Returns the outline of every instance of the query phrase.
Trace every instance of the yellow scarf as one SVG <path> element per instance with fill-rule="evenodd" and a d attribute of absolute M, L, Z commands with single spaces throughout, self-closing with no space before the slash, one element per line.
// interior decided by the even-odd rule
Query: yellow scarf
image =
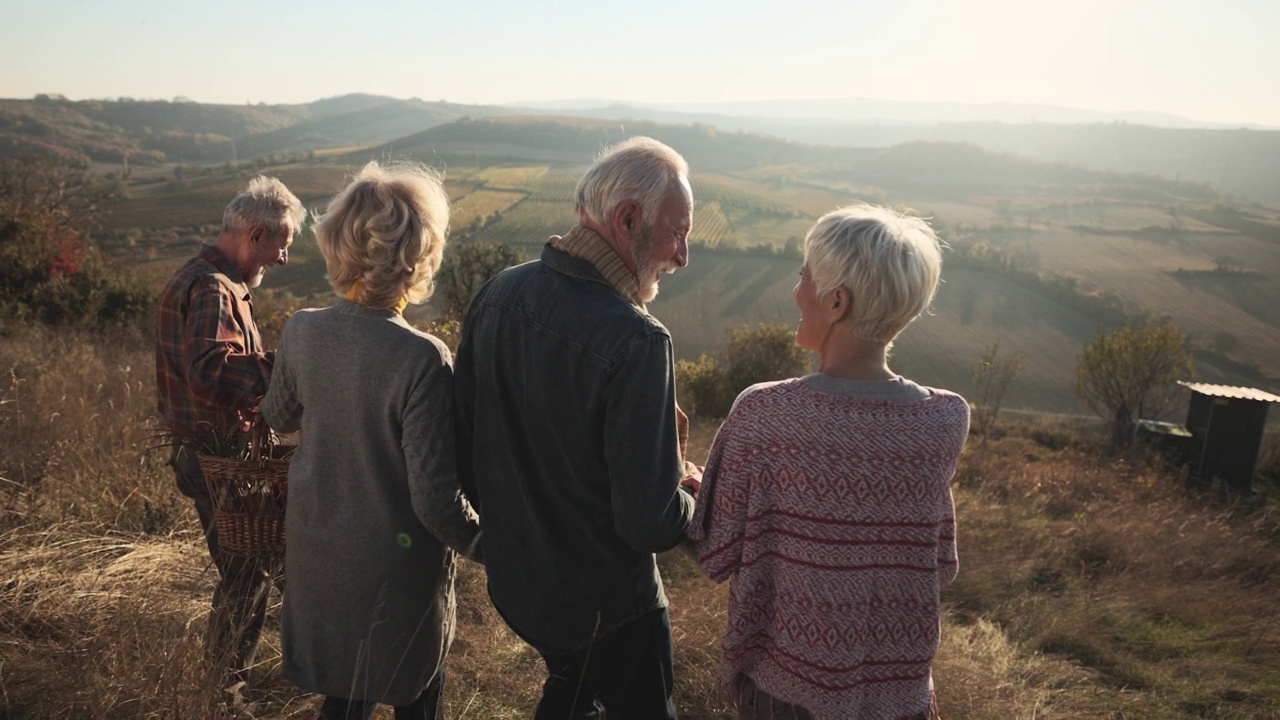
<path fill-rule="evenodd" d="M 358 279 L 353 282 L 346 296 L 347 299 L 358 304 L 369 306 L 363 301 L 364 289 L 364 284 L 362 280 Z M 402 296 L 393 309 L 398 314 L 402 314 L 408 304 L 408 300 L 407 296 Z"/>
<path fill-rule="evenodd" d="M 622 258 L 617 252 L 601 235 L 590 229 L 579 225 L 564 236 L 551 236 L 548 241 L 552 247 L 566 253 L 572 257 L 590 262 L 611 286 L 621 295 L 633 304 L 647 311 L 645 303 L 640 300 L 637 280 L 635 274 L 627 268 Z"/>

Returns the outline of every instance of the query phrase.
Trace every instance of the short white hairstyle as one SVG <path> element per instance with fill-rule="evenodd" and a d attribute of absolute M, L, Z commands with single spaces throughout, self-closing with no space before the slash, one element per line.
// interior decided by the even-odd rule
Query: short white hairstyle
<path fill-rule="evenodd" d="M 361 303 L 375 307 L 392 308 L 405 296 L 412 303 L 424 302 L 434 291 L 434 276 L 441 265 L 449 218 L 449 203 L 438 174 L 424 165 L 406 163 L 385 167 L 371 161 L 331 200 L 314 227 L 318 243 L 325 260 L 328 280 L 336 293 L 345 297 L 358 280 L 363 286 Z"/>
<path fill-rule="evenodd" d="M 942 243 L 925 220 L 882 207 L 856 203 L 831 212 L 819 219 L 805 238 L 804 261 L 820 297 L 841 286 L 852 295 L 852 323 L 855 334 L 864 341 L 887 344 L 930 306 L 940 280 Z"/>
<path fill-rule="evenodd" d="M 273 238 L 281 238 L 291 229 L 295 234 L 299 232 L 307 214 L 300 201 L 279 179 L 262 175 L 251 178 L 246 189 L 233 198 L 224 211 L 223 220 L 223 231 L 246 232 L 257 225 L 267 228 Z"/>
<path fill-rule="evenodd" d="M 628 201 L 638 203 L 641 213 L 641 222 L 646 225 L 652 225 L 662 203 L 675 186 L 688 175 L 688 165 L 682 156 L 667 145 L 648 137 L 636 136 L 605 149 L 578 182 L 575 193 L 575 210 L 580 217 L 584 217 L 600 225 L 607 226 L 617 208 Z"/>

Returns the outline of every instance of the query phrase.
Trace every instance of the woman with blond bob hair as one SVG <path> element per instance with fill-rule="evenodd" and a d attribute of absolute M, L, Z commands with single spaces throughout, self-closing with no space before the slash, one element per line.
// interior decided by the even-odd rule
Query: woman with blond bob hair
<path fill-rule="evenodd" d="M 892 340 L 930 305 L 941 274 L 940 243 L 926 221 L 879 207 L 858 204 L 823 215 L 805 238 L 805 259 L 793 294 L 801 315 L 795 342 L 818 355 L 819 371 L 801 378 L 758 384 L 741 393 L 716 437 L 705 470 L 690 534 L 702 569 L 717 582 L 732 578 L 728 622 L 722 645 L 721 681 L 734 695 L 740 718 L 804 720 L 920 720 L 936 717 L 930 668 L 939 643 L 941 590 L 957 576 L 954 507 L 949 483 L 969 429 L 967 401 L 954 393 L 918 385 L 890 370 L 887 360 Z"/>
<path fill-rule="evenodd" d="M 451 641 L 454 621 L 453 567 L 456 553 L 478 560 L 479 522 L 458 485 L 455 470 L 451 355 L 442 341 L 409 325 L 401 315 L 406 305 L 429 299 L 442 256 L 448 220 L 448 202 L 438 177 L 423 166 L 405 165 L 385 168 L 370 162 L 332 200 L 314 228 L 337 299 L 330 308 L 298 311 L 286 323 L 262 412 L 270 425 L 281 432 L 302 431 L 302 440 L 290 465 L 286 531 L 287 590 L 282 613 L 283 672 L 298 687 L 325 695 L 320 719 L 370 718 L 377 703 L 394 705 L 397 720 L 443 717 L 444 659 Z"/>

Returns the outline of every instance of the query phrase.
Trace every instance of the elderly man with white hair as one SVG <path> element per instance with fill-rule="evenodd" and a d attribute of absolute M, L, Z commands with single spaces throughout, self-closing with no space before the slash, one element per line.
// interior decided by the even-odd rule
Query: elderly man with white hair
<path fill-rule="evenodd" d="M 176 272 L 161 293 L 157 322 L 156 355 L 158 409 L 173 440 L 171 459 L 179 490 L 194 501 L 210 554 L 219 573 L 209 624 L 206 648 L 218 672 L 228 671 L 227 683 L 242 684 L 254 658 L 265 615 L 268 588 L 266 567 L 257 559 L 233 556 L 220 549 L 213 504 L 195 456 L 197 448 L 215 446 L 239 432 L 265 391 L 274 364 L 274 352 L 265 349 L 254 320 L 250 289 L 259 286 L 267 269 L 288 262 L 288 250 L 306 215 L 300 201 L 277 179 L 258 175 L 225 207 L 222 230 Z"/>
<path fill-rule="evenodd" d="M 693 204 L 686 162 L 674 150 L 650 138 L 636 137 L 606 150 L 579 182 L 576 193 L 578 224 L 563 236 L 551 236 L 539 260 L 508 269 L 489 282 L 475 298 L 466 319 L 456 367 L 459 481 L 479 507 L 490 597 L 511 628 L 541 653 L 549 670 L 536 716 L 539 720 L 589 717 L 602 705 L 611 720 L 675 718 L 670 620 L 654 554 L 678 545 L 695 510 L 692 496 L 680 489 L 684 473 L 670 333 L 644 307 L 656 296 L 661 275 L 686 266 Z"/>

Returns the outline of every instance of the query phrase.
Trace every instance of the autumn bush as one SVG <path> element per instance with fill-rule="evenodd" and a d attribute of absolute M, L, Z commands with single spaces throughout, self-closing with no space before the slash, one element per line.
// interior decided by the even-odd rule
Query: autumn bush
<path fill-rule="evenodd" d="M 109 265 L 93 244 L 90 234 L 115 198 L 114 186 L 95 175 L 86 163 L 57 157 L 24 156 L 0 160 L 0 331 L 8 332 L 31 323 L 81 327 L 137 323 L 151 311 L 155 291 L 152 284 L 128 270 Z"/>

